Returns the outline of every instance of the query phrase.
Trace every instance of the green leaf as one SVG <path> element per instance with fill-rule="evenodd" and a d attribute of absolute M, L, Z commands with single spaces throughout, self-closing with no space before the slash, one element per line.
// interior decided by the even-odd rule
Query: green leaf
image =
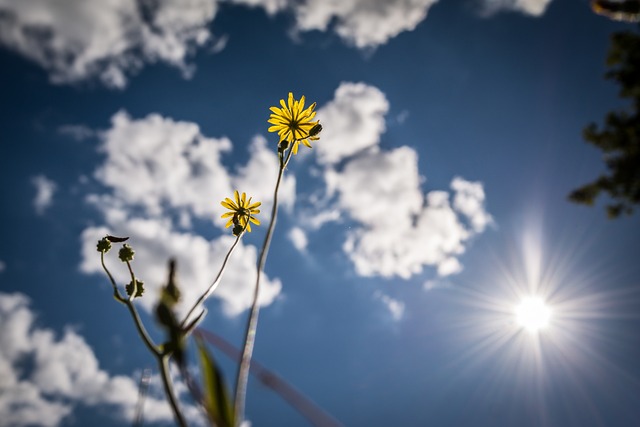
<path fill-rule="evenodd" d="M 204 394 L 204 404 L 210 419 L 214 423 L 219 427 L 234 427 L 233 412 L 233 406 L 226 389 L 222 374 L 215 362 L 213 357 L 209 352 L 201 339 L 196 338 L 196 342 L 199 350 L 199 355 L 203 379 L 203 383 L 205 387 Z"/>

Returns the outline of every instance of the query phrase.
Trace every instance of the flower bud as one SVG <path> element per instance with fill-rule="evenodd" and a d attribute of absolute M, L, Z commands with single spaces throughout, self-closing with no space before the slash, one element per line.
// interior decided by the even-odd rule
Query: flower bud
<path fill-rule="evenodd" d="M 318 123 L 312 127 L 309 132 L 309 137 L 311 138 L 315 137 L 321 132 L 323 128 L 321 124 L 319 123 Z"/>
<path fill-rule="evenodd" d="M 107 253 L 111 248 L 111 242 L 105 237 L 98 241 L 97 247 L 97 251 L 103 253 Z"/>
<path fill-rule="evenodd" d="M 238 224 L 239 225 L 235 225 L 233 229 L 233 234 L 234 236 L 238 236 L 243 232 L 244 228 L 243 226 Z"/>
<path fill-rule="evenodd" d="M 129 262 L 133 260 L 134 256 L 134 251 L 128 244 L 124 244 L 122 248 L 120 249 L 119 254 L 119 259 L 123 262 Z"/>

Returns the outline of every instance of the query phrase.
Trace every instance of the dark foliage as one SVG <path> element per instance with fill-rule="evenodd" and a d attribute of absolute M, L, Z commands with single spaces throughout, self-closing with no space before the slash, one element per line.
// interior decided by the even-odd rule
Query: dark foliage
<path fill-rule="evenodd" d="M 607 114 L 604 126 L 600 129 L 594 122 L 584 129 L 584 139 L 603 151 L 607 172 L 591 182 L 573 191 L 569 196 L 570 200 L 577 203 L 592 205 L 597 197 L 603 192 L 608 194 L 612 199 L 607 207 L 608 217 L 615 218 L 624 213 L 630 215 L 640 202 L 640 33 L 633 31 L 626 31 L 613 34 L 607 62 L 609 69 L 605 77 L 616 82 L 620 87 L 619 97 L 632 100 L 630 111 L 612 111 Z"/>

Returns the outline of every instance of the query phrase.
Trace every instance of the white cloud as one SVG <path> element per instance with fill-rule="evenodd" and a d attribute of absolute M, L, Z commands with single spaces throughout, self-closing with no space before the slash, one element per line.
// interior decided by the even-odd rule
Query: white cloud
<path fill-rule="evenodd" d="M 371 48 L 384 44 L 390 39 L 405 31 L 411 31 L 426 18 L 429 9 L 437 0 L 307 0 L 294 4 L 297 29 L 303 31 L 317 30 L 324 31 L 331 29 L 347 42 L 359 48 Z"/>
<path fill-rule="evenodd" d="M 103 144 L 101 148 L 107 157 L 103 165 L 97 169 L 95 175 L 97 179 L 114 190 L 114 195 L 123 205 L 143 208 L 148 215 L 164 215 L 167 209 L 184 209 L 199 217 L 218 216 L 225 210 L 216 202 L 231 194 L 230 177 L 220 161 L 222 153 L 231 151 L 231 143 L 227 138 L 213 139 L 204 137 L 195 123 L 177 121 L 154 114 L 138 120 L 133 120 L 122 110 L 112 117 L 112 127 L 103 134 Z"/>
<path fill-rule="evenodd" d="M 365 149 L 379 145 L 380 136 L 385 130 L 385 123 L 384 116 L 388 111 L 389 105 L 384 94 L 378 88 L 362 83 L 352 83 L 344 82 L 335 90 L 334 99 L 318 110 L 317 118 L 320 122 L 325 124 L 321 137 L 321 142 L 316 145 L 319 162 L 323 164 L 334 164 Z"/>
<path fill-rule="evenodd" d="M 86 228 L 82 236 L 83 256 L 80 268 L 83 272 L 103 274 L 95 247 L 97 240 L 108 234 L 131 236 L 130 243 L 136 251 L 134 268 L 147 287 L 147 295 L 139 301 L 145 309 L 151 311 L 157 300 L 159 289 L 166 280 L 166 261 L 174 256 L 178 262 L 178 273 L 183 285 L 183 303 L 178 309 L 184 314 L 215 277 L 233 240 L 227 228 L 223 237 L 209 241 L 190 230 L 193 217 L 210 220 L 222 230 L 226 222 L 219 217 L 225 210 L 219 203 L 226 197 L 232 197 L 234 187 L 244 191 L 254 200 L 263 202 L 259 219 L 266 224 L 269 218 L 273 192 L 278 170 L 278 160 L 274 150 L 269 150 L 263 137 L 256 137 L 250 146 L 247 164 L 232 175 L 221 162 L 222 155 L 231 150 L 232 144 L 228 139 L 206 138 L 194 123 L 176 121 L 154 114 L 138 120 L 132 119 L 124 112 L 119 112 L 112 118 L 112 127 L 101 134 L 103 141 L 101 149 L 106 155 L 104 163 L 96 169 L 95 178 L 111 189 L 106 193 L 87 197 L 104 215 L 104 226 Z M 244 244 L 253 234 L 247 234 L 233 255 L 221 284 L 212 296 L 222 300 L 224 312 L 233 317 L 251 306 L 257 253 L 255 246 Z M 272 303 L 281 291 L 281 282 L 263 275 L 259 302 L 262 306 Z M 281 186 L 281 202 L 284 207 L 291 207 L 295 199 L 295 177 L 287 176 Z M 123 273 L 121 283 L 130 281 Z"/>
<path fill-rule="evenodd" d="M 53 196 L 57 189 L 57 186 L 55 182 L 47 178 L 43 175 L 39 175 L 32 178 L 31 181 L 36 189 L 36 194 L 33 201 L 33 205 L 37 214 L 42 215 L 50 207 L 53 201 Z"/>
<path fill-rule="evenodd" d="M 127 75 L 138 70 L 147 62 L 162 61 L 179 68 L 187 75 L 192 71 L 186 61 L 193 49 L 204 44 L 212 37 L 208 27 L 217 12 L 217 0 L 161 0 L 153 2 L 142 2 L 127 0 L 0 0 L 0 43 L 20 53 L 49 71 L 52 81 L 58 83 L 72 83 L 96 77 L 109 87 L 123 88 L 127 82 Z"/>
<path fill-rule="evenodd" d="M 486 15 L 491 15 L 504 10 L 517 11 L 528 15 L 537 17 L 543 15 L 551 0 L 481 0 L 482 13 Z"/>
<path fill-rule="evenodd" d="M 278 12 L 286 8 L 290 2 L 290 0 L 230 0 L 231 3 L 253 7 L 262 7 L 269 15 L 273 15 Z"/>
<path fill-rule="evenodd" d="M 70 124 L 66 124 L 68 125 L 63 125 L 58 128 L 58 133 L 68 136 L 78 141 L 82 141 L 91 138 L 95 136 L 95 131 L 84 125 Z"/>
<path fill-rule="evenodd" d="M 302 228 L 298 227 L 293 227 L 288 234 L 289 239 L 297 250 L 301 252 L 305 252 L 308 244 L 308 240 L 307 236 L 305 232 Z"/>
<path fill-rule="evenodd" d="M 405 305 L 404 303 L 385 294 L 384 295 L 381 291 L 377 291 L 374 293 L 374 297 L 382 302 L 388 310 L 394 320 L 399 321 L 404 315 L 405 309 Z"/>
<path fill-rule="evenodd" d="M 122 421 L 133 419 L 136 403 L 138 399 L 138 386 L 133 379 L 122 375 L 112 376 L 100 368 L 94 353 L 82 337 L 69 328 L 58 338 L 52 329 L 37 327 L 35 315 L 29 307 L 30 301 L 24 294 L 16 293 L 10 294 L 0 293 L 0 391 L 0 426 L 20 427 L 29 425 L 56 426 L 72 413 L 74 406 L 80 404 L 92 406 L 107 405 L 115 410 L 109 412 Z M 173 418 L 171 410 L 161 395 L 157 397 L 158 389 L 147 398 L 145 405 L 145 420 L 170 422 Z M 185 407 L 189 419 L 196 421 L 200 418 L 197 408 Z M 32 364 L 24 365 L 23 360 L 31 360 Z"/>
<path fill-rule="evenodd" d="M 493 223 L 493 218 L 484 210 L 485 195 L 483 185 L 479 182 L 473 182 L 467 181 L 460 177 L 455 177 L 450 184 L 455 193 L 453 203 L 453 207 L 467 217 L 471 224 L 475 232 L 483 232 L 487 226 Z"/>
<path fill-rule="evenodd" d="M 439 276 L 446 276 L 459 273 L 463 268 L 461 264 L 457 258 L 452 257 L 442 260 L 438 265 L 437 271 Z"/>
<path fill-rule="evenodd" d="M 425 195 L 421 188 L 424 178 L 419 173 L 417 152 L 412 148 L 404 146 L 391 150 L 380 150 L 379 145 L 381 133 L 385 130 L 384 116 L 389 108 L 384 94 L 377 89 L 363 84 L 342 83 L 333 100 L 319 111 L 327 115 L 321 119 L 325 125 L 321 142 L 317 144 L 319 161 L 324 167 L 323 174 L 326 186 L 326 197 L 315 204 L 318 211 L 315 215 L 305 215 L 306 218 L 319 218 L 313 223 L 318 227 L 329 221 L 347 217 L 356 222 L 347 233 L 343 248 L 353 263 L 357 273 L 363 276 L 375 276 L 408 278 L 423 271 L 424 266 L 434 266 L 441 277 L 458 273 L 463 268 L 458 258 L 465 250 L 470 238 L 483 231 L 493 220 L 485 209 L 485 194 L 481 183 L 467 181 L 457 176 L 450 184 L 453 191 L 453 207 L 450 201 L 450 193 L 443 191 L 432 191 Z M 309 220 L 302 226 L 314 228 Z"/>

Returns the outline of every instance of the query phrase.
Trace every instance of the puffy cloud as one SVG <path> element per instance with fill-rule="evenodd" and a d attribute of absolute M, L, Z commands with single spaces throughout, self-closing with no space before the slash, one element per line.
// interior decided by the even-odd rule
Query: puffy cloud
<path fill-rule="evenodd" d="M 424 266 L 434 266 L 441 277 L 458 273 L 463 268 L 458 258 L 465 250 L 470 238 L 483 231 L 493 220 L 485 209 L 485 195 L 482 183 L 467 181 L 460 177 L 452 179 L 453 203 L 447 191 L 434 191 L 424 194 L 421 188 L 424 179 L 418 171 L 418 157 L 415 150 L 407 146 L 382 151 L 379 147 L 380 137 L 385 128 L 384 116 L 388 110 L 386 98 L 378 89 L 362 84 L 343 83 L 337 91 L 334 99 L 318 113 L 326 115 L 320 119 L 327 125 L 318 148 L 319 161 L 324 168 L 323 176 L 326 184 L 326 197 L 315 204 L 318 211 L 315 215 L 304 215 L 310 219 L 302 225 L 312 229 L 319 228 L 326 222 L 347 217 L 355 222 L 355 226 L 349 228 L 343 247 L 359 275 L 408 278 L 423 271 Z M 356 130 L 351 135 L 351 125 Z"/>
<path fill-rule="evenodd" d="M 232 193 L 229 175 L 220 160 L 222 153 L 231 151 L 231 142 L 227 139 L 213 139 L 204 137 L 195 123 L 177 121 L 154 114 L 139 120 L 133 120 L 122 110 L 113 116 L 111 128 L 103 133 L 103 143 L 101 150 L 107 155 L 104 164 L 97 169 L 95 175 L 98 180 L 113 189 L 115 198 L 127 206 L 143 208 L 148 215 L 165 215 L 167 209 L 183 209 L 199 217 L 218 216 L 225 210 L 217 202 Z"/>
<path fill-rule="evenodd" d="M 394 320 L 399 321 L 404 315 L 405 309 L 405 305 L 404 303 L 385 294 L 379 291 L 374 293 L 374 297 L 382 302 L 388 310 Z"/>
<path fill-rule="evenodd" d="M 388 112 L 389 104 L 384 94 L 378 88 L 362 83 L 348 83 L 343 83 L 336 89 L 333 100 L 318 110 L 317 118 L 321 123 L 330 124 L 323 129 L 322 142 L 316 145 L 319 162 L 323 164 L 334 164 L 365 149 L 379 145 L 380 136 L 385 130 L 385 124 L 384 115 Z"/>
<path fill-rule="evenodd" d="M 193 48 L 204 45 L 212 37 L 207 25 L 213 20 L 217 10 L 217 0 L 166 0 L 148 1 L 112 0 L 0 0 L 0 43 L 18 52 L 48 70 L 54 83 L 72 83 L 96 77 L 108 86 L 121 88 L 126 85 L 128 74 L 141 68 L 145 62 L 163 61 L 179 68 L 187 75 L 191 71 L 186 61 Z"/>
<path fill-rule="evenodd" d="M 177 258 L 179 279 L 187 286 L 183 286 L 183 302 L 178 309 L 183 315 L 214 279 L 233 240 L 228 229 L 225 236 L 212 240 L 205 239 L 191 230 L 192 218 L 210 219 L 222 229 L 226 222 L 219 218 L 225 210 L 218 202 L 232 195 L 234 188 L 245 191 L 256 201 L 262 201 L 260 220 L 268 221 L 278 169 L 278 160 L 274 150 L 267 149 L 265 138 L 256 137 L 250 146 L 247 164 L 232 175 L 221 163 L 221 156 L 230 151 L 232 146 L 228 139 L 216 139 L 204 137 L 195 123 L 177 121 L 154 114 L 138 120 L 132 119 L 123 111 L 114 115 L 111 128 L 100 134 L 103 140 L 101 149 L 107 157 L 95 172 L 95 178 L 110 189 L 105 194 L 91 194 L 88 198 L 104 215 L 105 225 L 87 228 L 82 234 L 83 256 L 80 268 L 85 273 L 102 273 L 95 246 L 97 240 L 108 234 L 130 236 L 136 255 L 134 266 L 136 273 L 145 283 L 148 296 L 139 300 L 145 309 L 151 310 L 156 303 L 159 289 L 166 281 L 166 263 L 169 258 Z M 254 246 L 241 243 L 235 250 L 221 284 L 212 296 L 222 300 L 225 313 L 233 317 L 251 306 L 258 250 Z M 272 303 L 281 291 L 282 283 L 263 275 L 259 304 L 266 305 Z M 281 204 L 290 207 L 295 199 L 295 177 L 287 176 L 281 186 Z M 130 280 L 122 273 L 120 284 Z M 249 233 L 243 240 L 252 239 Z"/>
<path fill-rule="evenodd" d="M 57 189 L 57 186 L 55 182 L 47 178 L 43 175 L 39 175 L 32 178 L 31 181 L 36 189 L 36 193 L 33 204 L 37 214 L 41 215 L 52 205 L 54 193 Z"/>
<path fill-rule="evenodd" d="M 349 43 L 359 48 L 370 48 L 384 44 L 390 39 L 405 31 L 411 31 L 426 18 L 429 9 L 437 0 L 308 0 L 294 4 L 297 29 L 304 31 L 315 30 L 326 31 L 332 25 L 332 29 L 342 38 Z"/>
<path fill-rule="evenodd" d="M 541 16 L 545 11 L 551 0 L 481 0 L 481 4 L 483 14 L 490 15 L 505 10 L 517 11 L 532 16 Z"/>
<path fill-rule="evenodd" d="M 449 267 L 451 260 L 464 252 L 466 240 L 471 236 L 471 232 L 465 228 L 450 205 L 448 193 L 440 191 L 431 191 L 424 197 L 424 205 L 415 216 L 398 216 L 398 222 L 360 227 L 348 235 L 344 248 L 354 263 L 357 272 L 364 276 L 380 275 L 386 277 L 398 276 L 406 279 L 421 272 L 424 266 L 436 266 L 442 273 L 453 272 Z M 385 199 L 377 199 L 378 206 L 385 206 Z M 390 213 L 394 213 L 392 205 L 386 205 Z M 423 202 L 421 195 L 416 201 Z"/>
<path fill-rule="evenodd" d="M 288 234 L 289 239 L 298 251 L 303 252 L 306 250 L 308 243 L 308 239 L 306 234 L 302 228 L 298 227 L 293 227 Z"/>
<path fill-rule="evenodd" d="M 58 339 L 53 330 L 37 326 L 35 313 L 29 308 L 30 301 L 24 294 L 16 293 L 10 294 L 0 293 L 0 390 L 0 426 L 20 427 L 30 425 L 57 426 L 70 414 L 76 404 L 91 405 L 107 405 L 115 409 L 113 415 L 122 420 L 132 420 L 138 398 L 138 386 L 133 379 L 122 375 L 112 376 L 100 368 L 94 353 L 82 337 L 68 328 Z M 170 421 L 174 418 L 171 411 L 158 389 L 145 401 L 145 418 L 150 421 Z M 187 418 L 197 422 L 200 418 L 197 408 L 186 406 Z M 24 365 L 23 360 L 32 360 L 30 364 Z"/>
<path fill-rule="evenodd" d="M 467 217 L 471 224 L 475 232 L 483 232 L 487 226 L 493 223 L 493 218 L 485 211 L 484 207 L 485 195 L 483 185 L 478 182 L 473 182 L 467 181 L 460 177 L 455 177 L 451 183 L 451 187 L 455 193 L 453 203 L 453 207 Z"/>

